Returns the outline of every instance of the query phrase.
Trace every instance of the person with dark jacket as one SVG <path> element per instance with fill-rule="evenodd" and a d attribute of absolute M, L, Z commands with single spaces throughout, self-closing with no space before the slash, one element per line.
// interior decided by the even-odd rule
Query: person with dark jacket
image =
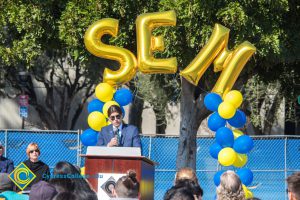
<path fill-rule="evenodd" d="M 44 181 L 48 181 L 50 177 L 50 171 L 48 165 L 47 165 L 43 162 L 39 160 L 40 152 L 40 150 L 37 144 L 35 143 L 30 143 L 27 148 L 26 151 L 26 153 L 29 159 L 23 162 L 35 175 L 37 177 L 23 190 L 30 190 L 32 185 L 42 180 Z"/>
<path fill-rule="evenodd" d="M 0 173 L 6 173 L 10 174 L 14 169 L 14 165 L 13 161 L 3 156 L 4 150 L 5 150 L 4 147 L 0 141 Z"/>

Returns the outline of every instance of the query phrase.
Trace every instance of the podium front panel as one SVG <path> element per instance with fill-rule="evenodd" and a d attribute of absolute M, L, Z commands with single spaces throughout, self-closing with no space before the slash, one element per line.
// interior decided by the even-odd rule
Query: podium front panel
<path fill-rule="evenodd" d="M 98 179 L 93 177 L 99 173 L 122 173 L 126 174 L 129 169 L 135 170 L 137 174 L 137 179 L 140 183 L 140 199 L 147 200 L 152 200 L 154 193 L 154 167 L 152 163 L 144 161 L 142 157 L 118 157 L 112 156 L 114 157 L 106 156 L 86 156 L 85 167 L 85 173 L 93 178 L 88 178 L 88 180 L 95 191 L 99 190 L 98 189 Z"/>

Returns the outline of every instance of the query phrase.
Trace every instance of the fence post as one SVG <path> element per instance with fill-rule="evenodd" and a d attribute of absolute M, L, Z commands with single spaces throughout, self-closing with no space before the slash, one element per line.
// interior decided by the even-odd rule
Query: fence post
<path fill-rule="evenodd" d="M 284 151 L 284 168 L 285 180 L 287 179 L 287 136 L 285 136 Z M 288 182 L 284 181 L 285 183 L 285 188 L 287 188 L 287 183 Z M 285 194 L 285 200 L 287 200 L 287 194 Z"/>
<path fill-rule="evenodd" d="M 148 148 L 149 154 L 149 159 L 151 159 L 151 155 L 152 145 L 152 136 L 149 136 L 150 140 L 149 141 L 149 150 Z"/>
<path fill-rule="evenodd" d="M 5 129 L 4 145 L 5 146 L 4 150 L 5 148 L 4 154 L 6 158 L 7 156 L 8 142 L 7 143 L 8 139 L 7 140 L 8 136 L 8 131 L 9 130 Z"/>
<path fill-rule="evenodd" d="M 81 150 L 81 145 L 80 140 L 81 130 L 78 129 L 77 132 L 77 166 L 82 167 L 80 166 L 81 164 L 81 159 L 80 155 L 82 151 Z"/>

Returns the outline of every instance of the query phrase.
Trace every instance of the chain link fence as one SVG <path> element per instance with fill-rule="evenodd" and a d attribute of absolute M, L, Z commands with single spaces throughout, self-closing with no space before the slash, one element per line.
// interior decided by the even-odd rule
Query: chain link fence
<path fill-rule="evenodd" d="M 296 171 L 300 171 L 300 136 L 253 136 L 255 148 L 248 155 L 248 162 L 246 166 L 252 170 L 254 174 L 253 189 L 251 189 L 256 197 L 262 199 L 287 200 L 285 178 Z M 79 138 L 82 131 L 42 131 L 8 130 L 0 130 L 0 141 L 6 148 L 4 155 L 13 160 L 16 166 L 27 159 L 26 152 L 26 147 L 30 142 L 34 142 L 38 143 L 41 150 L 40 160 L 48 164 L 52 170 L 57 162 L 64 160 L 82 167 L 84 164 L 84 159 L 78 155 L 86 153 L 86 148 L 81 145 Z M 176 157 L 179 140 L 177 136 L 148 136 L 142 135 L 142 155 L 160 164 L 155 167 L 155 199 L 161 200 L 167 189 L 172 186 L 176 171 Z M 204 191 L 204 195 L 203 199 L 210 200 L 215 199 L 216 188 L 213 182 L 214 174 L 220 169 L 236 169 L 228 167 L 226 168 L 220 166 L 217 161 L 209 155 L 209 147 L 214 141 L 214 137 L 197 137 L 197 157 L 196 170 L 201 186 Z"/>

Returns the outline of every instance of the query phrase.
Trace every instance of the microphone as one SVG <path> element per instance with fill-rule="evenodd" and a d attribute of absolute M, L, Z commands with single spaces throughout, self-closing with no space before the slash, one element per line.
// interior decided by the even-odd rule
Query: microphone
<path fill-rule="evenodd" d="M 118 146 L 119 142 L 118 128 L 113 126 L 113 131 L 114 137 L 115 137 L 117 141 L 117 145 L 115 146 Z"/>

